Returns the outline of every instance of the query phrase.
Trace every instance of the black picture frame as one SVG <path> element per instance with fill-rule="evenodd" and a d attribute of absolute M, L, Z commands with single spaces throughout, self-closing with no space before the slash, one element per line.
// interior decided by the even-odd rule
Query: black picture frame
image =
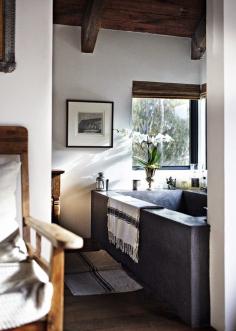
<path fill-rule="evenodd" d="M 16 67 L 15 56 L 15 11 L 16 5 L 15 0 L 0 0 L 1 10 L 1 15 L 0 15 L 2 35 L 1 38 L 1 50 L 2 50 L 0 58 L 0 72 L 9 73 L 14 71 Z"/>
<path fill-rule="evenodd" d="M 84 100 L 68 99 L 66 101 L 66 147 L 73 148 L 113 148 L 113 127 L 114 105 L 113 101 Z"/>

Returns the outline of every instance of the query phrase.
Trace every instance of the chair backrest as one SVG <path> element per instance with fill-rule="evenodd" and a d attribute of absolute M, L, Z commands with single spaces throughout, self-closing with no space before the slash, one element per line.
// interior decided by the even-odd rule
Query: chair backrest
<path fill-rule="evenodd" d="M 21 184 L 22 190 L 21 194 L 22 198 L 22 205 L 23 227 L 23 235 L 25 240 L 29 242 L 30 236 L 28 228 L 24 225 L 24 220 L 25 217 L 29 216 L 29 188 L 28 165 L 28 133 L 26 128 L 19 126 L 0 126 L 0 154 L 9 155 L 19 155 L 21 163 Z"/>

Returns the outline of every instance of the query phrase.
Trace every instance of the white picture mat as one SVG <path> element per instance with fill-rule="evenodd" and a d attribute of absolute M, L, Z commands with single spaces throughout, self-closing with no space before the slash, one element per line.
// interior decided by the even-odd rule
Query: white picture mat
<path fill-rule="evenodd" d="M 111 146 L 112 142 L 112 103 L 94 102 L 70 101 L 68 101 L 68 146 L 102 146 L 106 147 L 107 146 Z M 78 133 L 78 114 L 81 113 L 103 113 L 103 134 L 99 133 Z"/>

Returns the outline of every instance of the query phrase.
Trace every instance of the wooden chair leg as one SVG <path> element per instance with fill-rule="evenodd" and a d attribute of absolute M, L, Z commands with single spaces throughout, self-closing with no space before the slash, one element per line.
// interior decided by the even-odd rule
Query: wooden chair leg
<path fill-rule="evenodd" d="M 48 315 L 48 322 L 47 331 L 63 331 L 63 325 L 64 303 L 64 250 L 61 248 L 53 248 L 51 264 L 51 281 L 53 285 L 53 295 L 51 309 Z"/>

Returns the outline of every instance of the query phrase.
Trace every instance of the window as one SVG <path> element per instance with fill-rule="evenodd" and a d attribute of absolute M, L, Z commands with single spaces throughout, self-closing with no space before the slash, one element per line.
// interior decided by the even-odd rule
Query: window
<path fill-rule="evenodd" d="M 190 145 L 190 141 L 194 139 L 189 133 L 193 133 L 193 128 L 191 130 L 191 122 L 193 127 L 195 125 L 191 120 L 191 111 L 195 110 L 190 100 L 182 99 L 147 98 L 133 98 L 133 131 L 143 134 L 147 134 L 150 136 L 155 136 L 161 133 L 169 136 L 173 139 L 169 143 L 161 142 L 159 145 L 159 150 L 161 154 L 161 162 L 162 167 L 188 167 L 192 163 L 192 159 L 194 152 L 191 153 Z M 133 168 L 140 168 L 139 164 L 136 160 L 136 156 L 142 159 L 146 159 L 145 151 L 139 144 L 133 143 Z"/>
<path fill-rule="evenodd" d="M 132 102 L 133 134 L 133 168 L 136 169 L 142 168 L 141 163 L 136 159 L 147 160 L 149 157 L 147 148 L 144 148 L 145 144 L 140 145 L 140 141 L 145 140 L 147 135 L 149 136 L 148 140 L 154 140 L 158 133 L 172 139 L 168 143 L 164 141 L 159 141 L 158 148 L 160 155 L 159 162 L 162 168 L 171 168 L 175 167 L 180 169 L 189 168 L 190 164 L 193 163 L 205 168 L 206 162 L 206 105 L 202 98 L 206 96 L 206 85 L 166 83 L 158 82 L 134 81 L 132 91 L 133 97 Z M 140 140 L 137 144 L 137 138 Z"/>

